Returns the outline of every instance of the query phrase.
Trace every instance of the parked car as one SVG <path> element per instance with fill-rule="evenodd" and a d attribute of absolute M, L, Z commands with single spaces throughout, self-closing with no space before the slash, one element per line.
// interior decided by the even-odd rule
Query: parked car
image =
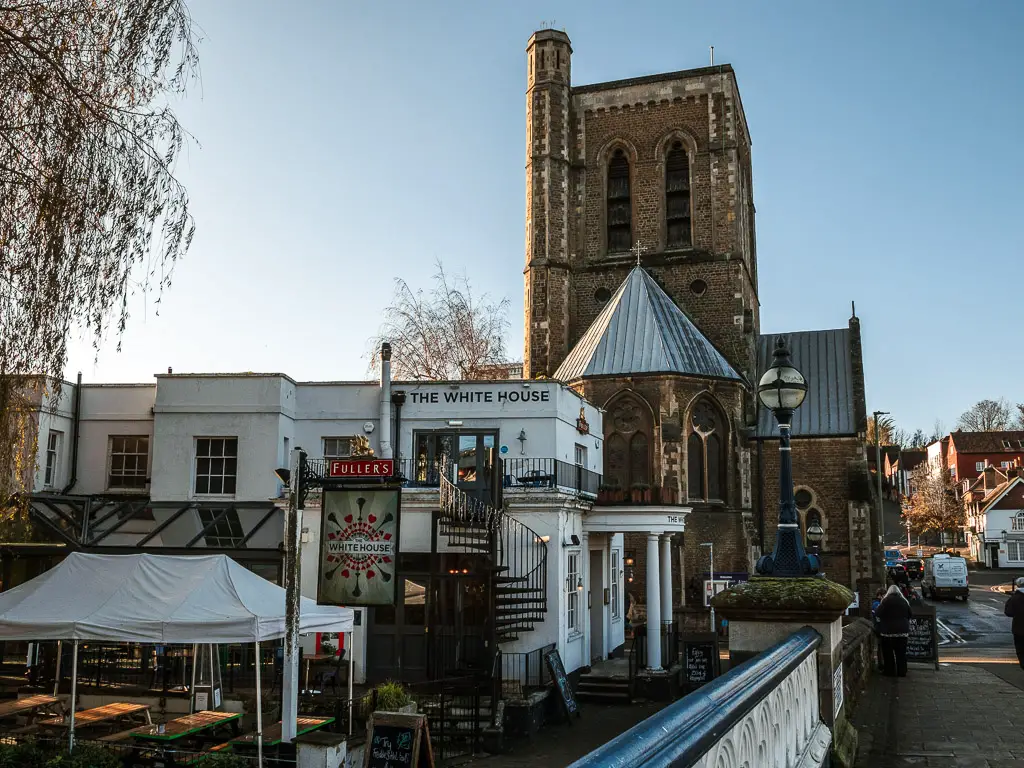
<path fill-rule="evenodd" d="M 912 580 L 919 580 L 923 576 L 924 568 L 924 564 L 922 560 L 918 559 L 908 559 L 903 561 L 903 565 L 907 572 L 908 577 Z"/>
<path fill-rule="evenodd" d="M 898 549 L 886 549 L 884 553 L 886 568 L 890 567 L 904 561 L 904 554 Z"/>
<path fill-rule="evenodd" d="M 887 567 L 887 573 L 892 582 L 896 584 L 903 584 L 909 582 L 909 576 L 906 569 L 902 563 L 897 563 Z"/>
<path fill-rule="evenodd" d="M 924 559 L 924 573 L 922 577 L 922 591 L 925 597 L 935 598 L 948 596 L 968 600 L 969 596 L 968 573 L 967 564 L 965 558 L 946 554 L 937 554 Z"/>

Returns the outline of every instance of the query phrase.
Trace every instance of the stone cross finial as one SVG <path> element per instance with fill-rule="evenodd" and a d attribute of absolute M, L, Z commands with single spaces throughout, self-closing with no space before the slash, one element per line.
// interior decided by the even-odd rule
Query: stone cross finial
<path fill-rule="evenodd" d="M 641 260 L 642 254 L 647 251 L 647 247 L 642 245 L 641 241 L 638 239 L 634 247 L 629 250 L 636 255 L 637 261 L 637 266 L 641 266 Z"/>

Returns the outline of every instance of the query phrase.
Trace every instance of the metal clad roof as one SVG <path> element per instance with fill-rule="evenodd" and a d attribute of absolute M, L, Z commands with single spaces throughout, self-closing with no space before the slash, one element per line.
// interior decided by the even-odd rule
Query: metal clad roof
<path fill-rule="evenodd" d="M 849 330 L 845 329 L 796 332 L 782 335 L 786 337 L 794 366 L 802 372 L 808 382 L 808 394 L 803 404 L 794 413 L 792 431 L 793 436 L 846 435 L 856 434 L 856 423 Z M 773 359 L 774 342 L 779 334 L 761 335 L 758 344 L 758 381 Z M 778 437 L 777 423 L 769 410 L 760 406 L 757 433 L 759 437 Z"/>
<path fill-rule="evenodd" d="M 585 377 L 655 373 L 665 373 L 741 380 L 739 376 L 726 360 L 645 270 L 638 266 L 633 269 L 555 373 L 554 378 L 569 381 Z"/>

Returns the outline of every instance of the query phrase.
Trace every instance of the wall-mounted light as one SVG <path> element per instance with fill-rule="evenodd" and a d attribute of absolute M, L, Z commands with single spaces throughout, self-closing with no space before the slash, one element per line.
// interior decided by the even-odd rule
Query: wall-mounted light
<path fill-rule="evenodd" d="M 550 537 L 551 536 L 547 535 L 536 536 L 535 543 L 539 544 L 543 543 L 544 545 L 550 541 Z"/>
<path fill-rule="evenodd" d="M 580 546 L 580 537 L 575 534 L 570 534 L 568 543 L 563 544 L 563 546 Z"/>
<path fill-rule="evenodd" d="M 521 455 L 525 455 L 525 443 L 527 440 L 527 436 L 525 432 L 525 429 L 521 429 L 520 433 L 516 439 L 521 443 Z"/>
<path fill-rule="evenodd" d="M 453 390 L 458 390 L 461 386 L 457 383 L 449 383 L 449 388 Z"/>
<path fill-rule="evenodd" d="M 463 420 L 448 420 L 447 425 L 453 427 L 459 427 L 463 426 Z"/>
<path fill-rule="evenodd" d="M 633 553 L 626 553 L 624 561 L 625 566 L 629 567 L 633 567 L 635 564 L 635 559 Z"/>
<path fill-rule="evenodd" d="M 522 386 L 525 388 L 530 388 L 531 386 L 532 385 L 528 382 L 524 382 Z"/>
<path fill-rule="evenodd" d="M 576 586 L 577 591 L 582 592 L 584 588 L 584 586 L 582 578 L 579 578 L 578 582 Z"/>

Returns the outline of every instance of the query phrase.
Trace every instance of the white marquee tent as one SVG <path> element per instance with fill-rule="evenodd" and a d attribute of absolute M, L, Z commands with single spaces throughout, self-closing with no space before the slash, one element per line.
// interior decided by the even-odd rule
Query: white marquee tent
<path fill-rule="evenodd" d="M 79 641 L 133 642 L 162 644 L 247 643 L 279 639 L 285 636 L 285 590 L 242 567 L 225 555 L 200 556 L 130 555 L 99 555 L 72 553 L 58 566 L 24 584 L 0 594 L 0 640 L 74 640 L 75 668 Z M 307 598 L 300 599 L 300 633 L 323 632 L 351 633 L 354 626 L 352 609 L 319 605 Z M 70 738 L 73 744 L 76 669 L 73 673 Z M 257 733 L 262 734 L 261 703 L 257 695 Z M 259 688 L 259 667 L 257 663 L 257 692 Z"/>

